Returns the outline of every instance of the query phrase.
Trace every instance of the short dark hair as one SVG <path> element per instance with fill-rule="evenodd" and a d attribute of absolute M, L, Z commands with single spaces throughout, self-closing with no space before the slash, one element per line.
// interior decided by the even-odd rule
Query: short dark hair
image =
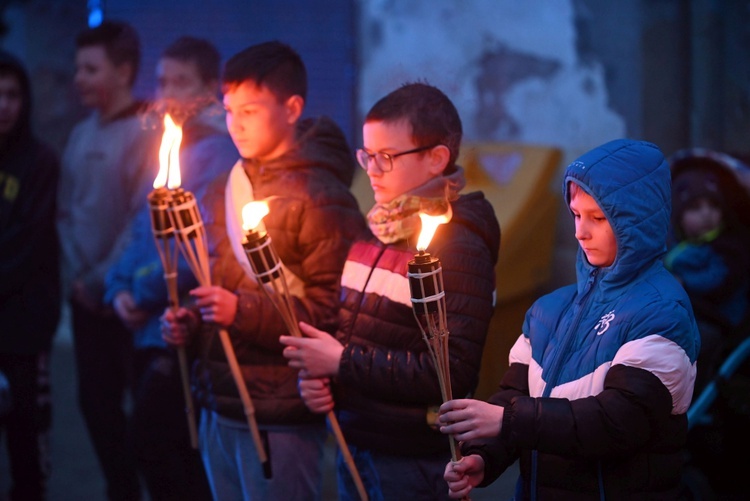
<path fill-rule="evenodd" d="M 122 21 L 106 20 L 96 27 L 84 30 L 76 36 L 76 49 L 94 46 L 103 46 L 108 57 L 114 65 L 119 66 L 126 63 L 131 65 L 132 69 L 130 84 L 134 83 L 139 69 L 141 53 L 138 34 L 132 26 Z"/>
<path fill-rule="evenodd" d="M 193 62 L 195 63 L 203 83 L 207 83 L 213 80 L 219 81 L 220 71 L 221 55 L 215 46 L 209 40 L 188 36 L 184 36 L 177 39 L 162 52 L 161 57 L 173 59 L 185 62 Z"/>
<path fill-rule="evenodd" d="M 307 74 L 305 66 L 299 54 L 289 46 L 279 41 L 271 41 L 248 47 L 230 58 L 225 64 L 223 76 L 223 90 L 237 86 L 248 80 L 252 81 L 257 85 L 267 87 L 276 97 L 280 102 L 286 101 L 290 96 L 299 95 L 306 101 L 307 87 Z"/>
<path fill-rule="evenodd" d="M 412 139 L 416 147 L 429 146 L 439 144 L 445 145 L 450 150 L 450 157 L 445 173 L 451 173 L 458 157 L 462 136 L 462 123 L 457 110 L 451 100 L 439 89 L 426 83 L 417 82 L 404 84 L 375 103 L 365 117 L 365 122 L 380 121 L 390 123 L 406 120 L 412 126 Z"/>

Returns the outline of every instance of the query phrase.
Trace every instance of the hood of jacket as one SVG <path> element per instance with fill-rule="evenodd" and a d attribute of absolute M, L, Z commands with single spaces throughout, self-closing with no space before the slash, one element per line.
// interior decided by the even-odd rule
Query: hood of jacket
<path fill-rule="evenodd" d="M 262 170 L 283 169 L 295 170 L 313 167 L 327 171 L 343 182 L 347 187 L 351 188 L 356 166 L 355 157 L 343 133 L 337 124 L 331 119 L 327 117 L 301 119 L 297 125 L 297 140 L 295 146 L 278 158 L 262 164 Z M 245 169 L 252 170 L 252 165 L 257 164 L 256 160 L 244 159 Z"/>
<path fill-rule="evenodd" d="M 671 214 L 671 178 L 668 164 L 659 148 L 652 143 L 618 138 L 591 150 L 568 165 L 563 176 L 563 193 L 566 204 L 570 201 L 569 182 L 574 181 L 593 197 L 607 218 L 613 230 L 617 245 L 617 254 L 611 266 L 599 269 L 599 281 L 602 291 L 615 290 L 639 275 L 665 254 Z M 577 254 L 577 283 L 580 291 L 594 269 L 579 246 Z"/>
<path fill-rule="evenodd" d="M 21 88 L 22 98 L 22 106 L 18 120 L 14 127 L 9 133 L 4 143 L 8 148 L 21 147 L 21 143 L 31 138 L 31 109 L 32 105 L 31 100 L 32 97 L 30 83 L 28 74 L 20 60 L 12 54 L 4 50 L 0 49 L 0 74 L 12 73 L 17 77 Z M 1 149 L 5 149 L 4 145 Z"/>

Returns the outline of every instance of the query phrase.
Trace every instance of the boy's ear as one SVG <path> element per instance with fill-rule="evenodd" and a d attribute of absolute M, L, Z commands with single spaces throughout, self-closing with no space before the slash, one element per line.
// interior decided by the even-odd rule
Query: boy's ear
<path fill-rule="evenodd" d="M 431 150 L 429 156 L 430 154 L 430 173 L 436 176 L 442 175 L 447 166 L 450 156 L 450 151 L 448 147 L 444 145 L 438 145 Z"/>
<path fill-rule="evenodd" d="M 289 124 L 293 124 L 297 122 L 301 115 L 303 111 L 304 107 L 304 100 L 301 96 L 297 95 L 293 95 L 287 99 L 285 104 L 287 115 L 287 120 Z"/>

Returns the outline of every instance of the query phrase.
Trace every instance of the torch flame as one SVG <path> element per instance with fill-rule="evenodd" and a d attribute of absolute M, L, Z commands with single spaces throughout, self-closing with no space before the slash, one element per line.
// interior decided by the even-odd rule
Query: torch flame
<path fill-rule="evenodd" d="M 182 138 L 182 128 L 176 125 L 169 114 L 166 114 L 164 118 L 164 131 L 159 152 L 159 160 L 160 168 L 157 176 L 152 186 L 156 189 L 167 185 L 169 189 L 174 189 L 179 187 L 181 183 L 180 171 L 179 154 L 180 146 Z"/>
<path fill-rule="evenodd" d="M 264 201 L 254 201 L 245 205 L 242 210 L 242 216 L 243 222 L 242 226 L 244 231 L 254 230 L 260 223 L 264 216 L 269 213 L 268 203 Z"/>
<path fill-rule="evenodd" d="M 437 216 L 433 216 L 423 212 L 418 213 L 422 223 L 422 227 L 417 244 L 417 250 L 421 252 L 426 250 L 430 243 L 439 225 L 449 222 L 452 217 L 452 207 L 448 204 L 446 212 Z"/>

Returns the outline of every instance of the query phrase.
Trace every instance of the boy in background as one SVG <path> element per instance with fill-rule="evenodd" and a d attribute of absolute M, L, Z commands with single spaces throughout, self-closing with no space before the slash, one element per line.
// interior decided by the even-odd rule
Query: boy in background
<path fill-rule="evenodd" d="M 232 57 L 225 65 L 223 77 L 224 104 L 228 129 L 241 157 L 228 175 L 223 175 L 210 186 L 203 200 L 203 213 L 212 261 L 212 285 L 194 288 L 195 307 L 165 312 L 163 334 L 172 345 L 190 343 L 198 356 L 193 369 L 198 401 L 202 408 L 200 431 L 201 452 L 215 499 L 321 499 L 323 445 L 327 435 L 323 416 L 310 413 L 297 392 L 297 371 L 287 367 L 278 336 L 288 333 L 284 321 L 255 280 L 242 245 L 241 208 L 251 200 L 268 200 L 270 212 L 263 220 L 290 281 L 297 318 L 333 329 L 337 321 L 341 273 L 350 244 L 364 229 L 364 219 L 349 188 L 353 179 L 354 157 L 339 127 L 327 117 L 302 119 L 307 90 L 306 69 L 299 55 L 288 45 L 274 41 L 251 46 Z M 255 409 L 256 419 L 267 446 L 273 477 L 265 478 L 248 427 L 241 400 L 219 337 L 218 327 L 227 329 Z"/>
<path fill-rule="evenodd" d="M 10 53 L 0 50 L 0 323 L 2 330 L 0 337 L 0 376 L 5 374 L 10 390 L 6 396 L 9 409 L 0 410 L 0 437 L 6 441 L 10 468 L 11 486 L 8 499 L 12 501 L 39 501 L 47 499 L 47 482 L 50 474 L 49 433 L 51 427 L 50 360 L 52 341 L 58 325 L 61 304 L 58 236 L 54 224 L 56 193 L 60 162 L 51 147 L 39 140 L 31 131 L 32 97 L 28 73 L 19 60 Z"/>
<path fill-rule="evenodd" d="M 170 303 L 160 256 L 155 244 L 151 227 L 149 204 L 144 197 L 142 207 L 132 226 L 132 239 L 107 276 L 105 302 L 112 304 L 117 315 L 134 332 L 134 400 L 131 429 L 138 465 L 152 500 L 210 500 L 211 496 L 199 452 L 192 448 L 185 413 L 185 403 L 177 354 L 161 337 L 159 317 Z M 180 150 L 181 187 L 200 198 L 209 183 L 230 169 L 236 161 L 238 154 L 226 129 L 224 111 L 217 99 L 221 56 L 209 41 L 192 37 L 181 37 L 163 51 L 157 66 L 157 95 L 160 111 L 168 113 L 182 129 L 183 135 Z M 178 293 L 183 298 L 197 283 L 186 261 L 180 256 L 178 264 Z M 156 167 L 151 172 L 155 178 L 158 171 Z"/>
<path fill-rule="evenodd" d="M 154 159 L 158 158 L 159 130 L 148 130 L 142 122 L 140 114 L 144 106 L 131 93 L 140 62 L 140 44 L 137 33 L 130 25 L 116 21 L 104 21 L 100 26 L 85 30 L 77 36 L 75 84 L 84 105 L 93 111 L 73 129 L 63 152 L 57 224 L 62 241 L 64 293 L 70 302 L 78 384 L 79 405 L 98 460 L 106 480 L 108 498 L 112 500 L 140 500 L 141 494 L 132 448 L 126 439 L 127 416 L 124 406 L 125 393 L 131 386 L 132 334 L 103 300 L 105 275 L 122 250 L 128 238 L 129 226 L 152 184 Z"/>

